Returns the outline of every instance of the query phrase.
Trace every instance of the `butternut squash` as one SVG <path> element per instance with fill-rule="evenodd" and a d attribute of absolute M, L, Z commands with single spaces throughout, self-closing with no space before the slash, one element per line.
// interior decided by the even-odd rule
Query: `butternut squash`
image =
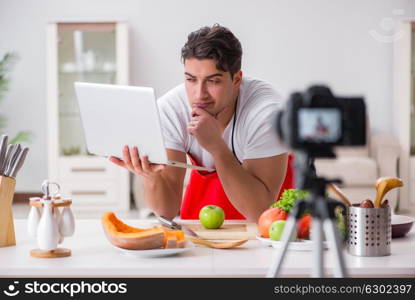
<path fill-rule="evenodd" d="M 164 247 L 167 248 L 183 248 L 185 244 L 185 239 L 184 232 L 180 230 L 173 230 L 169 231 L 165 231 L 165 236 Z"/>
<path fill-rule="evenodd" d="M 142 229 L 133 227 L 126 224 L 117 218 L 113 212 L 107 212 L 102 217 L 102 223 L 104 230 L 106 236 L 111 243 L 116 246 L 124 249 L 135 250 L 142 250 L 162 248 L 164 247 L 165 233 L 161 227 L 157 227 L 148 229 Z"/>
<path fill-rule="evenodd" d="M 179 230 L 170 230 L 160 226 L 147 229 L 143 229 L 130 226 L 119 220 L 113 212 L 107 212 L 102 217 L 102 223 L 106 237 L 112 244 L 118 247 L 131 250 L 143 250 L 163 248 L 183 248 L 185 244 L 185 236 L 183 231 Z"/>

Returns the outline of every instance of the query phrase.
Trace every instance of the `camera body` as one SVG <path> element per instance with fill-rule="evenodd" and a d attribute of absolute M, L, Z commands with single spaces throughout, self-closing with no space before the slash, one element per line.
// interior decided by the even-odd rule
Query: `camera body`
<path fill-rule="evenodd" d="M 281 140 L 292 149 L 299 150 L 309 153 L 311 157 L 335 157 L 333 150 L 333 146 L 357 146 L 366 144 L 366 110 L 364 99 L 357 97 L 353 98 L 337 97 L 333 95 L 328 87 L 324 86 L 312 86 L 303 93 L 296 92 L 291 95 L 287 103 L 286 109 L 278 112 L 276 123 L 277 132 Z"/>

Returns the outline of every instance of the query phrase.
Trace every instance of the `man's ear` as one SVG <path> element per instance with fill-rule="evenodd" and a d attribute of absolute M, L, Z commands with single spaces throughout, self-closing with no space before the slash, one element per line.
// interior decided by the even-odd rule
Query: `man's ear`
<path fill-rule="evenodd" d="M 239 70 L 239 71 L 235 73 L 233 77 L 233 81 L 237 88 L 239 88 L 242 81 L 242 76 L 243 74 L 241 70 Z"/>

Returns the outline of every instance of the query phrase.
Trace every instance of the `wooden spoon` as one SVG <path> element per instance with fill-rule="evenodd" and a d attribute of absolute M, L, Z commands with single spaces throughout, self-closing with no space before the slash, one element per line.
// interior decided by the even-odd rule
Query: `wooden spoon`
<path fill-rule="evenodd" d="M 196 244 L 204 245 L 212 248 L 223 249 L 227 249 L 236 247 L 241 245 L 248 241 L 248 239 L 234 241 L 224 242 L 215 242 L 192 237 L 186 235 L 187 239 Z"/>
<path fill-rule="evenodd" d="M 374 207 L 377 208 L 381 206 L 381 202 L 385 194 L 392 189 L 397 187 L 401 187 L 403 186 L 403 182 L 400 178 L 392 177 L 382 177 L 377 180 L 375 184 L 376 190 L 376 199 L 375 197 Z"/>
<path fill-rule="evenodd" d="M 348 199 L 346 195 L 342 192 L 338 186 L 332 183 L 331 183 L 327 185 L 329 191 L 335 194 L 343 201 L 346 206 L 350 206 L 352 205 L 350 201 Z"/>

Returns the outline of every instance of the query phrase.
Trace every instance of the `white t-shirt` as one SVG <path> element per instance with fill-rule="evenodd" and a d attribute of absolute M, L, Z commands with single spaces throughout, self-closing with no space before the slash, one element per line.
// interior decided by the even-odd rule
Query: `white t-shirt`
<path fill-rule="evenodd" d="M 237 159 L 242 162 L 247 159 L 263 158 L 278 155 L 287 152 L 287 149 L 283 146 L 278 138 L 275 127 L 276 111 L 280 109 L 281 101 L 280 97 L 276 90 L 269 84 L 261 80 L 243 77 L 238 97 L 236 113 L 236 121 L 234 126 L 235 113 L 223 132 L 223 138 L 232 152 L 232 130 L 234 130 L 233 137 L 233 141 L 234 149 Z M 184 83 L 174 88 L 158 99 L 158 103 L 162 128 L 165 141 L 165 148 L 181 151 L 189 154 L 202 166 L 215 169 L 213 158 L 209 152 L 208 152 L 199 145 L 196 138 L 187 133 L 187 126 L 191 119 L 191 109 L 185 89 Z"/>

